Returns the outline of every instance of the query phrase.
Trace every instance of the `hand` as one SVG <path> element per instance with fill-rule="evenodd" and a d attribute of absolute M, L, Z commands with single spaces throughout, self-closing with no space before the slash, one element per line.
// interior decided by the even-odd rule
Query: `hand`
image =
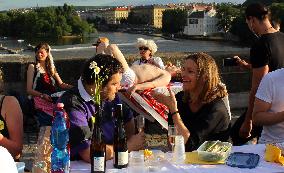
<path fill-rule="evenodd" d="M 47 101 L 52 102 L 52 100 L 51 96 L 47 95 L 48 94 L 43 94 L 43 97 L 42 98 Z"/>
<path fill-rule="evenodd" d="M 170 76 L 175 76 L 178 74 L 176 73 L 181 73 L 181 69 L 176 67 L 177 66 L 171 65 L 173 66 L 168 66 L 164 69 L 167 71 L 172 75 Z"/>
<path fill-rule="evenodd" d="M 106 160 L 108 160 L 112 159 L 114 154 L 113 147 L 112 145 L 106 145 Z"/>
<path fill-rule="evenodd" d="M 252 121 L 250 120 L 245 120 L 242 125 L 239 131 L 239 136 L 243 138 L 249 138 L 251 135 L 252 125 Z"/>
<path fill-rule="evenodd" d="M 177 107 L 177 103 L 174 92 L 172 92 L 170 88 L 168 90 L 170 95 L 168 96 L 160 93 L 154 92 L 152 92 L 152 96 L 160 102 L 167 106 L 169 108 L 170 112 L 174 112 L 178 110 Z"/>
<path fill-rule="evenodd" d="M 244 59 L 243 61 L 239 56 L 236 56 L 232 57 L 238 60 L 236 61 L 238 64 L 240 66 L 247 69 L 251 69 L 251 64 L 247 63 Z"/>
<path fill-rule="evenodd" d="M 145 135 L 143 131 L 135 135 L 133 135 L 128 139 L 127 143 L 128 147 L 128 151 L 133 151 L 137 150 L 136 151 L 144 148 L 146 142 L 145 141 Z"/>
<path fill-rule="evenodd" d="M 126 90 L 130 93 L 130 98 L 134 92 L 135 93 L 138 89 L 137 85 L 139 84 L 136 84 L 131 87 Z"/>
<path fill-rule="evenodd" d="M 119 49 L 117 45 L 115 44 L 112 44 L 108 45 L 105 49 L 105 53 L 109 55 L 113 56 L 114 52 L 118 51 Z"/>
<path fill-rule="evenodd" d="M 105 54 L 106 49 L 108 45 L 108 44 L 103 43 L 99 43 L 96 48 L 97 55 L 98 54 Z"/>

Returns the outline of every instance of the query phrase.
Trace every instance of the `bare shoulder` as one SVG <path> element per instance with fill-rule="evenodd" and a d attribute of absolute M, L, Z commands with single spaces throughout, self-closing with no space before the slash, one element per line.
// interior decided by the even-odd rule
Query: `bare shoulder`
<path fill-rule="evenodd" d="M 30 70 L 34 71 L 35 65 L 33 64 L 29 64 L 28 67 L 28 71 L 32 71 Z"/>
<path fill-rule="evenodd" d="M 16 97 L 12 96 L 5 96 L 5 98 L 3 102 L 4 105 L 11 108 L 11 107 L 16 108 L 14 107 L 19 105 L 18 99 L 17 101 Z"/>

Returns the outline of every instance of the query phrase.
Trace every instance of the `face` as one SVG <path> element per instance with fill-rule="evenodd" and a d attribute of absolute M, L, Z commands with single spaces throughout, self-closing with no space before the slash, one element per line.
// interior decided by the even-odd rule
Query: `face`
<path fill-rule="evenodd" d="M 120 83 L 122 76 L 122 74 L 121 73 L 117 73 L 113 75 L 112 76 L 110 80 L 107 84 L 103 89 L 103 96 L 102 96 L 104 100 L 108 100 L 110 101 L 114 100 L 115 96 L 115 95 L 118 91 L 120 88 Z"/>
<path fill-rule="evenodd" d="M 139 51 L 142 58 L 147 59 L 149 59 L 151 54 L 151 52 L 149 48 L 147 47 L 141 46 L 140 48 L 139 46 Z"/>
<path fill-rule="evenodd" d="M 246 24 L 247 22 L 248 27 L 252 33 L 253 32 L 254 34 L 258 34 L 257 33 L 256 20 L 257 22 L 256 18 L 252 17 L 250 17 L 246 19 Z"/>
<path fill-rule="evenodd" d="M 45 61 L 48 55 L 47 51 L 45 49 L 41 49 L 36 52 L 36 56 L 39 62 L 40 61 Z"/>
<path fill-rule="evenodd" d="M 198 68 L 197 64 L 193 61 L 194 60 L 189 59 L 187 60 L 186 60 L 183 67 L 182 68 L 182 72 L 181 72 L 183 83 L 183 90 L 191 92 L 195 90 L 197 86 L 198 74 L 197 70 Z"/>

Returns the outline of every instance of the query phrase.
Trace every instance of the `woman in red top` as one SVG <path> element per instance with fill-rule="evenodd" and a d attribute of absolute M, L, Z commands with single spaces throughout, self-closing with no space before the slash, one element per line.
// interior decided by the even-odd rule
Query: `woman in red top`
<path fill-rule="evenodd" d="M 68 89 L 72 87 L 72 86 L 63 82 L 60 77 L 56 70 L 53 60 L 53 58 L 50 52 L 51 48 L 47 43 L 41 43 L 35 47 L 35 63 L 29 65 L 27 73 L 27 93 L 34 98 L 35 106 L 37 110 L 37 114 L 40 126 L 46 126 L 51 125 L 52 117 L 51 111 L 52 109 L 52 99 L 50 95 L 56 92 L 56 87 L 55 89 L 56 84 L 62 89 Z"/>

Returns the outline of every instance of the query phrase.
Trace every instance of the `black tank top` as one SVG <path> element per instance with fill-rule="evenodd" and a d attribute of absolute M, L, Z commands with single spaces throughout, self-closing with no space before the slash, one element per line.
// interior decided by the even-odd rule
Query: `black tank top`
<path fill-rule="evenodd" d="M 5 120 L 4 118 L 1 114 L 0 116 L 0 132 L 4 137 L 9 138 L 9 134 L 6 122 L 6 118 Z M 2 104 L 5 97 L 4 95 L 0 95 L 0 112 L 2 109 Z"/>

